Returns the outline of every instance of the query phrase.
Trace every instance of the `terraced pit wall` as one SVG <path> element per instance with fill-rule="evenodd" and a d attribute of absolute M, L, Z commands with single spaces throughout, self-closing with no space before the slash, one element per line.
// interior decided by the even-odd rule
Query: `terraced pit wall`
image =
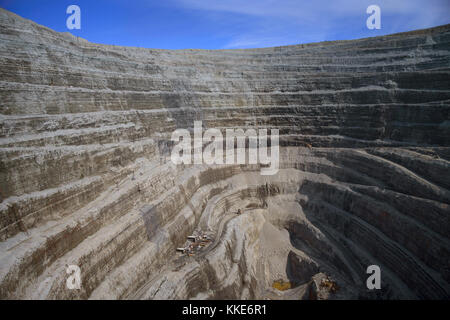
<path fill-rule="evenodd" d="M 338 283 L 340 291 L 325 298 L 442 299 L 450 297 L 450 116 L 450 25 L 383 37 L 247 50 L 160 50 L 100 45 L 63 33 L 58 33 L 0 8 L 0 298 L 65 299 L 107 298 L 116 299 L 132 298 L 155 299 L 180 298 L 251 298 L 300 299 L 322 296 L 316 281 L 320 275 L 328 275 Z M 280 129 L 280 170 L 275 176 L 261 176 L 257 165 L 174 166 L 170 161 L 171 133 L 178 128 L 192 129 L 195 120 L 202 120 L 204 128 Z M 175 250 L 196 229 L 214 233 L 215 244 L 199 257 L 177 259 Z M 382 269 L 382 290 L 371 291 L 366 288 L 366 268 L 375 263 Z M 66 289 L 66 265 L 80 265 L 83 285 L 79 291 Z M 292 282 L 292 289 L 278 293 L 271 285 L 279 279 Z M 245 211 L 241 216 L 231 215 L 240 207 Z"/>

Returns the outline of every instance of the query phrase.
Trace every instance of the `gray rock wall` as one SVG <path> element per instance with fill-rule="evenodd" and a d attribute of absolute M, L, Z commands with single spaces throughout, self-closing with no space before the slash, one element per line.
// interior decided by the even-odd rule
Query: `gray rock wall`
<path fill-rule="evenodd" d="M 298 299 L 306 297 L 389 299 L 402 298 L 441 299 L 450 297 L 450 113 L 450 26 L 366 39 L 244 50 L 168 50 L 133 48 L 94 44 L 65 33 L 59 33 L 0 9 L 0 274 L 0 298 L 64 299 L 121 298 L 253 298 Z M 202 120 L 205 128 L 276 128 L 280 130 L 280 171 L 276 176 L 260 177 L 258 166 L 175 166 L 170 163 L 171 133 L 178 128 L 192 129 L 195 120 Z M 212 233 L 216 241 L 203 254 L 193 257 L 177 257 L 174 249 L 183 245 L 186 236 L 201 229 Z M 365 286 L 367 265 L 379 264 L 383 271 L 383 290 L 371 293 Z M 66 265 L 78 264 L 82 271 L 82 290 L 66 289 Z M 328 275 L 339 284 L 339 293 L 310 293 L 312 287 L 320 292 L 319 273 Z M 274 280 L 291 278 L 294 287 L 281 293 L 271 287 Z M 230 214 L 239 208 L 245 209 L 241 217 Z"/>

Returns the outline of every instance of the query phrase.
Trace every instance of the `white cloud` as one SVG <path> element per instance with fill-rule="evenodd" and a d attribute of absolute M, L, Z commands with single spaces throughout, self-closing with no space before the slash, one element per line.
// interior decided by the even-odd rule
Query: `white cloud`
<path fill-rule="evenodd" d="M 205 16 L 215 16 L 220 13 L 227 14 L 234 14 L 248 18 L 252 24 L 242 24 L 240 32 L 230 31 L 229 36 L 233 39 L 223 47 L 228 48 L 239 48 L 273 46 L 290 44 L 302 42 L 314 42 L 336 37 L 342 28 L 346 28 L 347 34 L 351 33 L 352 28 L 361 32 L 361 26 L 365 26 L 366 8 L 373 3 L 381 7 L 383 34 L 430 27 L 442 24 L 450 23 L 450 1 L 446 0 L 341 0 L 246 0 L 173 0 L 179 6 L 193 10 L 200 10 L 205 12 Z M 374 33 L 365 35 L 370 37 Z"/>
<path fill-rule="evenodd" d="M 390 14 L 415 14 L 418 16 L 422 15 L 424 11 L 436 14 L 446 9 L 449 15 L 450 2 L 447 0 L 430 0 L 426 1 L 420 0 L 331 0 L 309 0 L 305 1 L 297 0 L 176 0 L 179 4 L 192 9 L 227 12 L 257 16 L 271 17 L 283 17 L 287 18 L 292 17 L 309 20 L 315 17 L 332 16 L 338 16 L 342 17 L 356 15 L 365 13 L 365 8 L 372 4 L 376 4 L 381 7 L 383 12 Z"/>

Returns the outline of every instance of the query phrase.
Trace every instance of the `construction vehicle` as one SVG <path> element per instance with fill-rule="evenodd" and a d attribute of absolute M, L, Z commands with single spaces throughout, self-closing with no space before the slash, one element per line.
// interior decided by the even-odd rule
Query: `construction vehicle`
<path fill-rule="evenodd" d="M 187 240 L 191 241 L 184 247 L 180 247 L 176 249 L 176 251 L 181 252 L 188 255 L 189 256 L 193 256 L 195 252 L 199 250 L 204 247 L 211 242 L 211 240 L 209 236 L 202 232 L 201 231 L 199 235 L 193 235 L 187 236 Z"/>

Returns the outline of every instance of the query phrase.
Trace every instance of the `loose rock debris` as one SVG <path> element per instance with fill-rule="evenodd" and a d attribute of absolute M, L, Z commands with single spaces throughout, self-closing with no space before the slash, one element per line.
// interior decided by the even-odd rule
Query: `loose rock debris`
<path fill-rule="evenodd" d="M 336 293 L 339 289 L 339 287 L 336 282 L 332 280 L 328 277 L 327 277 L 323 279 L 322 279 L 320 284 L 320 288 L 327 288 L 329 292 L 334 293 Z"/>

